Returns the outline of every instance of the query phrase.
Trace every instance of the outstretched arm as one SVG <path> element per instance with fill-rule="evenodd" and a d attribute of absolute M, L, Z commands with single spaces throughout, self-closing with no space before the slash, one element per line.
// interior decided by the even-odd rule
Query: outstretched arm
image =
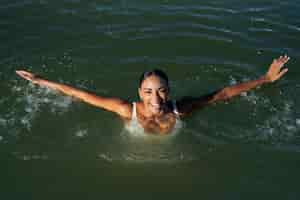
<path fill-rule="evenodd" d="M 263 84 L 273 82 L 281 78 L 288 70 L 287 68 L 283 68 L 284 64 L 288 62 L 289 58 L 288 56 L 281 56 L 278 58 L 273 60 L 272 64 L 269 67 L 269 69 L 266 74 L 259 78 L 258 79 L 249 81 L 231 86 L 226 87 L 220 90 L 216 91 L 211 94 L 206 95 L 199 98 L 186 97 L 179 101 L 177 104 L 179 112 L 183 115 L 190 113 L 194 110 L 205 106 L 218 101 L 228 100 L 229 99 L 240 94 Z"/>
<path fill-rule="evenodd" d="M 27 80 L 32 82 L 32 83 L 47 87 L 54 90 L 61 92 L 69 96 L 70 96 L 74 97 L 94 106 L 99 107 L 112 112 L 116 113 L 122 117 L 126 119 L 130 119 L 131 117 L 131 105 L 127 102 L 123 100 L 116 98 L 111 98 L 103 97 L 77 89 L 64 84 L 57 83 L 38 77 L 35 75 L 29 72 L 21 70 L 16 71 L 16 73 L 21 77 Z"/>

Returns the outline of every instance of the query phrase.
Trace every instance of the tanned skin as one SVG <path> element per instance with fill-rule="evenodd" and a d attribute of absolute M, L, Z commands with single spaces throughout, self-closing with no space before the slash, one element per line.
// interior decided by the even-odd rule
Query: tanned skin
<path fill-rule="evenodd" d="M 174 125 L 176 116 L 173 112 L 173 108 L 169 96 L 169 86 L 164 80 L 157 76 L 151 75 L 143 81 L 138 91 L 141 101 L 137 102 L 137 115 L 139 123 L 147 130 L 150 132 L 155 132 L 161 134 L 165 134 L 170 133 Z M 283 67 L 290 58 L 285 55 L 273 60 L 266 74 L 257 79 L 248 81 L 223 88 L 214 92 L 213 93 L 198 97 L 186 97 L 176 101 L 177 108 L 180 116 L 185 116 L 203 107 L 219 101 L 227 100 L 233 97 L 267 83 L 271 83 L 281 78 L 289 69 Z M 58 83 L 41 78 L 27 71 L 21 70 L 17 70 L 16 73 L 21 77 L 35 84 L 46 87 L 61 92 L 66 95 L 71 96 L 91 105 L 116 113 L 118 115 L 126 121 L 130 121 L 132 114 L 132 103 L 119 98 L 103 97 L 63 84 Z"/>

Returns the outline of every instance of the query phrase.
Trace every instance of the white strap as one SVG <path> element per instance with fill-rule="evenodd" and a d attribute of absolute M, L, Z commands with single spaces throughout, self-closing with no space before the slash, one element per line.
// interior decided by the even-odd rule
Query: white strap
<path fill-rule="evenodd" d="M 176 105 L 176 101 L 172 101 L 173 107 L 173 113 L 174 113 L 179 116 L 179 113 Z"/>
<path fill-rule="evenodd" d="M 136 102 L 131 103 L 133 104 L 132 113 L 132 119 L 130 120 L 136 119 L 137 115 L 136 112 Z"/>

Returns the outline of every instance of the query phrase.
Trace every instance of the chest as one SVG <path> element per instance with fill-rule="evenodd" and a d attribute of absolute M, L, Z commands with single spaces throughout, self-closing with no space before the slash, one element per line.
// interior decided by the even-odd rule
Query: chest
<path fill-rule="evenodd" d="M 171 113 L 165 115 L 164 116 L 151 118 L 147 118 L 141 115 L 138 115 L 137 119 L 139 123 L 144 129 L 146 132 L 156 134 L 165 134 L 169 133 L 174 129 L 176 122 L 176 118 L 175 114 Z"/>

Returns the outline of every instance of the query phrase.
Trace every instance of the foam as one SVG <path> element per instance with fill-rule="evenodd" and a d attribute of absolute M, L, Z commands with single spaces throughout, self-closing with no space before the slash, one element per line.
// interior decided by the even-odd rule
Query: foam
<path fill-rule="evenodd" d="M 75 136 L 79 138 L 83 138 L 87 136 L 88 134 L 88 133 L 87 129 L 81 129 L 75 132 Z"/>
<path fill-rule="evenodd" d="M 7 120 L 2 118 L 0 118 L 0 126 L 4 126 L 4 128 L 7 124 Z"/>
<path fill-rule="evenodd" d="M 300 131 L 300 119 L 294 117 L 293 109 L 294 105 L 292 102 L 285 102 L 283 108 L 279 109 L 268 119 L 261 125 L 257 126 L 260 132 L 258 139 L 260 139 L 277 142 L 277 144 L 286 143 L 288 144 L 293 142 L 297 137 Z"/>
<path fill-rule="evenodd" d="M 41 154 L 24 154 L 19 152 L 15 152 L 13 153 L 16 158 L 20 160 L 26 161 L 35 160 L 47 160 L 49 157 L 47 155 Z"/>
<path fill-rule="evenodd" d="M 299 126 L 300 128 L 300 118 L 297 118 L 295 121 L 297 126 Z"/>
<path fill-rule="evenodd" d="M 11 89 L 12 93 L 17 95 L 15 106 L 24 108 L 22 109 L 11 109 L 10 113 L 6 114 L 6 119 L 0 120 L 0 125 L 3 124 L 8 126 L 8 121 L 10 126 L 18 127 L 20 125 L 30 131 L 32 127 L 32 123 L 36 118 L 38 114 L 45 105 L 50 108 L 50 112 L 57 114 L 62 114 L 66 112 L 70 106 L 72 102 L 72 98 L 65 96 L 58 95 L 56 92 L 47 88 L 37 86 L 31 83 L 28 84 L 19 86 L 18 87 L 16 83 Z"/>
<path fill-rule="evenodd" d="M 184 126 L 184 124 L 182 120 L 178 119 L 176 119 L 176 123 L 171 133 L 164 135 L 157 135 L 145 132 L 141 125 L 135 120 L 130 121 L 130 122 L 125 124 L 124 129 L 125 130 L 129 133 L 129 135 L 136 137 L 140 137 L 157 138 L 168 138 L 173 137 L 179 133 L 182 129 Z"/>
<path fill-rule="evenodd" d="M 180 135 L 176 133 L 162 136 L 160 135 L 155 135 L 143 132 L 142 130 L 138 129 L 139 133 L 134 132 L 130 132 L 124 128 L 121 132 L 113 137 L 113 145 L 108 145 L 105 150 L 98 154 L 98 158 L 110 162 L 119 161 L 144 163 L 149 162 L 153 163 L 157 163 L 164 162 L 162 163 L 185 162 L 190 161 L 198 159 L 197 154 L 193 153 L 193 151 L 190 144 L 184 143 L 179 139 Z M 180 133 L 184 133 L 184 129 L 180 129 Z"/>

